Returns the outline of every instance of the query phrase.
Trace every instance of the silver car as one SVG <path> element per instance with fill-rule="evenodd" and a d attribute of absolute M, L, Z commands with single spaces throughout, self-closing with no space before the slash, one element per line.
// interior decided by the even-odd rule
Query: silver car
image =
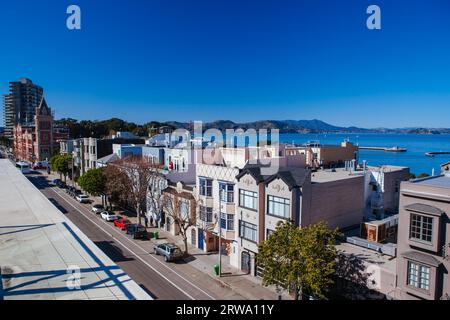
<path fill-rule="evenodd" d="M 77 201 L 81 203 L 85 203 L 89 202 L 89 197 L 87 195 L 81 194 L 77 194 L 79 195 L 75 195 L 77 196 L 75 197 Z"/>
<path fill-rule="evenodd" d="M 156 245 L 154 248 L 154 253 L 157 255 L 163 255 L 166 262 L 179 260 L 183 258 L 183 254 L 180 248 L 174 244 L 168 243 L 161 243 L 163 244 Z"/>

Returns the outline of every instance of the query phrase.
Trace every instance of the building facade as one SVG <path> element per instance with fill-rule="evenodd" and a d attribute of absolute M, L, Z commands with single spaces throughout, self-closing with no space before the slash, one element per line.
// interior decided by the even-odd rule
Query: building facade
<path fill-rule="evenodd" d="M 74 166 L 75 166 L 74 171 L 75 176 L 81 176 L 89 170 L 97 167 L 97 160 L 113 153 L 113 143 L 118 145 L 125 144 L 131 145 L 134 144 L 143 144 L 145 139 L 126 139 L 122 138 L 110 139 L 86 138 L 74 139 L 74 148 L 73 152 Z"/>
<path fill-rule="evenodd" d="M 35 113 L 40 104 L 43 97 L 43 88 L 35 84 L 29 79 L 23 78 L 18 81 L 10 82 L 9 87 L 9 94 L 4 95 L 3 108 L 4 106 L 5 136 L 12 139 L 13 135 L 14 127 L 19 124 L 24 126 L 31 125 L 34 120 Z"/>
<path fill-rule="evenodd" d="M 51 111 L 43 97 L 38 108 L 36 108 L 34 118 L 32 123 L 28 125 L 17 124 L 14 128 L 13 134 L 14 144 L 14 153 L 16 158 L 33 163 L 39 161 L 49 160 L 52 155 L 55 142 L 53 136 L 53 117 Z"/>
<path fill-rule="evenodd" d="M 446 173 L 441 175 L 401 183 L 398 241 L 397 276 L 398 298 L 411 300 L 418 299 L 432 300 L 443 299 L 450 299 L 450 201 L 450 174 Z"/>

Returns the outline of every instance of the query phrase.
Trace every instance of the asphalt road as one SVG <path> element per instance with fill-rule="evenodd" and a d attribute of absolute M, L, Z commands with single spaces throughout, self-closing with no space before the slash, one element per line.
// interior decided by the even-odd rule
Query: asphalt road
<path fill-rule="evenodd" d="M 79 203 L 64 192 L 65 190 L 50 185 L 44 175 L 28 175 L 31 182 L 37 186 L 44 195 L 84 233 L 106 254 L 118 265 L 137 283 L 155 299 L 172 300 L 192 300 L 196 299 L 205 300 L 216 299 L 213 294 L 195 284 L 169 264 L 164 262 L 160 256 L 155 256 L 147 243 L 145 247 L 138 242 L 142 240 L 132 240 L 110 222 L 103 221 L 100 216 L 91 212 L 88 205 Z"/>

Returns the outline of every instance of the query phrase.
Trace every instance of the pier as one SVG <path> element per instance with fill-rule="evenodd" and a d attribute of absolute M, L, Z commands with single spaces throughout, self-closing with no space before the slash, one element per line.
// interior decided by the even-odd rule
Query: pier
<path fill-rule="evenodd" d="M 430 157 L 434 157 L 436 155 L 445 155 L 450 154 L 450 151 L 445 151 L 443 152 L 426 152 L 425 155 Z"/>
<path fill-rule="evenodd" d="M 405 152 L 408 150 L 405 148 L 401 148 L 397 146 L 393 147 L 369 147 L 359 146 L 361 147 L 357 147 L 361 150 L 369 150 L 376 151 L 393 152 Z"/>

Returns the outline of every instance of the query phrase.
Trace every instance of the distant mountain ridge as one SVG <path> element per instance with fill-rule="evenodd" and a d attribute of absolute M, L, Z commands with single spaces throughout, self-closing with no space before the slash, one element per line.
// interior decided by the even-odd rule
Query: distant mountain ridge
<path fill-rule="evenodd" d="M 213 128 L 221 130 L 232 129 L 242 129 L 246 130 L 251 128 L 256 130 L 263 129 L 279 129 L 281 133 L 393 133 L 416 134 L 433 134 L 450 133 L 450 128 L 420 128 L 416 127 L 408 128 L 397 128 L 393 129 L 387 128 L 374 128 L 370 129 L 353 126 L 347 127 L 342 127 L 333 125 L 317 119 L 311 120 L 264 120 L 241 123 L 237 123 L 230 120 L 220 120 L 204 123 L 202 128 L 206 129 Z M 187 129 L 191 127 L 191 123 L 170 121 L 163 124 L 177 128 L 182 128 Z"/>

